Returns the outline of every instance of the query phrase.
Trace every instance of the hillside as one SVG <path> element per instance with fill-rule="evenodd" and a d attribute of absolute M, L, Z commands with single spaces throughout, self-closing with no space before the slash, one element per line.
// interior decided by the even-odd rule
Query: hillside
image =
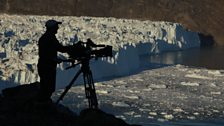
<path fill-rule="evenodd" d="M 66 2 L 63 0 L 54 0 L 54 2 L 47 0 L 12 0 L 0 0 L 0 12 L 4 13 L 13 14 L 24 14 L 47 15 L 59 15 L 82 16 L 110 17 L 134 19 L 158 21 L 162 20 L 181 23 L 187 28 L 196 31 L 201 32 L 207 35 L 212 35 L 217 43 L 220 45 L 224 45 L 224 37 L 223 35 L 224 31 L 223 26 L 224 28 L 224 7 L 223 9 L 224 1 L 222 0 L 202 0 L 198 1 L 192 0 L 93 0 L 66 0 Z"/>

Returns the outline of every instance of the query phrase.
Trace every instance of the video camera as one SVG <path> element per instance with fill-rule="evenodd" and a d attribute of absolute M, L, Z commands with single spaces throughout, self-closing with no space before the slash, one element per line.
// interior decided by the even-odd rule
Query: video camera
<path fill-rule="evenodd" d="M 68 53 L 70 58 L 74 60 L 80 60 L 84 58 L 89 58 L 89 59 L 93 57 L 97 58 L 100 57 L 112 57 L 112 46 L 106 45 L 98 45 L 94 43 L 91 39 L 87 39 L 87 42 L 78 41 L 77 43 L 69 47 L 69 49 Z M 101 48 L 99 49 L 96 48 Z"/>
<path fill-rule="evenodd" d="M 91 70 L 89 66 L 89 62 L 91 58 L 106 57 L 112 57 L 112 46 L 104 45 L 98 45 L 94 43 L 91 39 L 87 39 L 87 42 L 78 41 L 77 43 L 71 46 L 68 46 L 68 50 L 67 52 L 69 55 L 70 60 L 66 60 L 66 62 L 68 61 L 73 63 L 71 66 L 66 68 L 67 69 L 73 68 L 74 67 L 79 64 L 81 64 L 81 68 L 80 69 L 76 74 L 69 84 L 59 98 L 56 103 L 58 104 L 63 98 L 81 73 L 83 73 L 84 83 L 86 97 L 88 100 L 89 104 L 89 108 L 93 108 L 97 109 L 98 107 L 98 103 L 96 94 L 95 89 L 93 78 Z M 75 64 L 73 61 L 78 59 L 78 63 Z M 99 48 L 101 49 L 96 49 Z"/>

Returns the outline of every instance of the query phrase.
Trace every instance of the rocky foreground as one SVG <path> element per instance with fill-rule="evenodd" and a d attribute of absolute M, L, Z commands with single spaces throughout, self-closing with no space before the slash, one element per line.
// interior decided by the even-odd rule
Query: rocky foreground
<path fill-rule="evenodd" d="M 51 103 L 43 103 L 37 102 L 36 97 L 38 91 L 39 83 L 35 83 L 27 85 L 19 86 L 12 88 L 10 88 L 3 90 L 3 96 L 0 96 L 0 124 L 3 126 L 131 126 L 122 120 L 114 117 L 113 115 L 102 112 L 104 111 L 93 109 L 86 109 L 81 111 L 80 115 L 76 114 L 64 106 L 59 104 Z"/>

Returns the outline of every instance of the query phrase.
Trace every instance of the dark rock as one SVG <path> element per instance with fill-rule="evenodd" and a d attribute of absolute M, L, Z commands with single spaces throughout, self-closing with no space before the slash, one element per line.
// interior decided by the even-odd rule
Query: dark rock
<path fill-rule="evenodd" d="M 126 122 L 121 119 L 119 119 L 115 118 L 115 116 L 111 114 L 108 114 L 102 111 L 103 110 L 95 109 L 86 109 L 82 111 L 81 112 L 79 118 L 81 126 L 139 126 L 137 125 L 130 125 L 126 123 Z"/>
<path fill-rule="evenodd" d="M 81 111 L 80 116 L 80 122 L 82 126 L 91 126 L 89 125 L 94 126 L 127 126 L 129 125 L 124 122 L 124 121 L 120 119 L 116 119 L 113 115 L 107 114 L 100 110 L 94 109 L 88 109 Z M 100 120 L 102 121 L 99 121 Z"/>
<path fill-rule="evenodd" d="M 13 98 L 16 98 L 20 100 L 22 100 L 22 98 L 28 99 L 27 98 L 27 97 L 31 98 L 35 96 L 39 92 L 39 88 L 40 86 L 39 82 L 35 82 L 35 83 L 28 84 L 16 86 L 17 87 L 7 88 L 3 90 L 2 89 L 2 93 L 4 97 L 5 98 L 9 99 Z"/>
<path fill-rule="evenodd" d="M 34 82 L 36 83 L 21 85 L 14 87 L 11 88 L 7 88 L 3 90 L 2 91 L 3 98 L 4 102 L 8 108 L 12 109 L 12 108 L 16 109 L 20 109 L 29 104 L 35 102 L 33 101 L 37 101 L 37 98 L 39 90 L 40 85 L 39 82 Z"/>
<path fill-rule="evenodd" d="M 115 116 L 103 112 L 103 111 L 95 109 L 86 109 L 80 112 L 80 116 L 77 115 L 68 108 L 60 104 L 56 104 L 52 102 L 38 102 L 37 98 L 40 84 L 38 82 L 30 84 L 22 85 L 11 88 L 4 89 L 2 92 L 2 95 L 0 95 L 0 125 L 3 126 L 128 126 L 130 125 L 120 119 L 115 118 Z"/>
<path fill-rule="evenodd" d="M 58 126 L 78 126 L 78 120 L 77 115 L 62 105 L 58 105 L 54 103 L 50 102 L 48 103 L 38 102 L 37 98 L 40 84 L 37 82 L 30 84 L 22 85 L 11 88 L 4 89 L 2 92 L 2 96 L 0 99 L 0 124 L 4 126 Z"/>
<path fill-rule="evenodd" d="M 215 45 L 215 41 L 213 36 L 211 35 L 206 35 L 202 33 L 200 33 L 198 34 L 200 39 L 201 45 L 199 46 L 204 47 L 211 47 Z"/>

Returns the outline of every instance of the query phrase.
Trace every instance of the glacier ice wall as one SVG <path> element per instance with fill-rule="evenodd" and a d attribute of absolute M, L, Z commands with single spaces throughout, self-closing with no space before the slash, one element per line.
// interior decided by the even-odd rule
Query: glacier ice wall
<path fill-rule="evenodd" d="M 113 58 L 104 58 L 91 61 L 91 67 L 95 79 L 98 79 L 106 77 L 127 75 L 135 71 L 139 68 L 139 56 L 141 55 L 165 52 L 163 51 L 182 50 L 200 46 L 200 41 L 197 33 L 184 29 L 179 23 L 145 21 L 109 18 L 83 17 L 60 17 L 56 16 L 52 17 L 46 16 L 35 16 L 13 15 L 4 15 L 0 15 L 0 60 L 1 64 L 0 75 L 0 80 L 4 81 L 8 81 L 20 84 L 28 83 L 38 81 L 39 79 L 36 66 L 38 58 L 38 53 L 37 42 L 40 37 L 45 31 L 44 24 L 49 19 L 55 19 L 63 22 L 58 32 L 57 37 L 60 42 L 64 45 L 71 45 L 78 40 L 86 41 L 88 37 L 98 44 L 107 44 L 113 46 L 114 56 Z M 64 63 L 59 65 L 58 64 L 57 85 L 58 87 L 62 87 L 69 82 L 76 72 L 78 68 L 67 70 L 67 71 L 63 69 L 70 64 Z"/>

